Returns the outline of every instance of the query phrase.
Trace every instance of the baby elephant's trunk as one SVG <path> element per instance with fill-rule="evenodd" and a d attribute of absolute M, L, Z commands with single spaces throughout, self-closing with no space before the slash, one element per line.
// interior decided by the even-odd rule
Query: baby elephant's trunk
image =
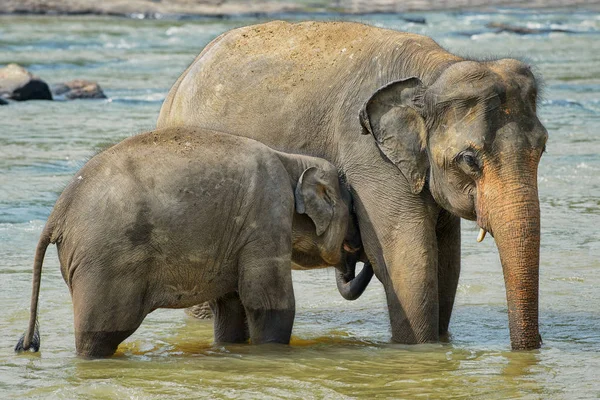
<path fill-rule="evenodd" d="M 346 268 L 344 273 L 336 269 L 336 281 L 338 290 L 342 296 L 347 300 L 355 300 L 360 297 L 368 285 L 373 275 L 373 270 L 371 265 L 369 262 L 365 262 L 364 266 L 358 276 L 355 276 L 356 263 L 357 263 L 360 257 L 360 251 L 353 252 L 355 253 L 344 252 L 343 257 Z"/>

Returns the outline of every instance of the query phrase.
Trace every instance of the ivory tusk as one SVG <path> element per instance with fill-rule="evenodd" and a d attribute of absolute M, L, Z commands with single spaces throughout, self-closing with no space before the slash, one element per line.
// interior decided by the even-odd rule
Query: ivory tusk
<path fill-rule="evenodd" d="M 480 229 L 477 239 L 477 242 L 482 242 L 484 239 L 487 233 L 485 229 L 481 228 Z"/>

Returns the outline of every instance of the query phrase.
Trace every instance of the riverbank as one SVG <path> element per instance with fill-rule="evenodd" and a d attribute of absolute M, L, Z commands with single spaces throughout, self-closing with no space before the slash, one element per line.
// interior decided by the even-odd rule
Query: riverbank
<path fill-rule="evenodd" d="M 207 17 L 266 16 L 280 14 L 320 13 L 357 14 L 384 13 L 399 13 L 417 11 L 436 11 L 457 9 L 466 10 L 482 10 L 501 7 L 510 8 L 579 8 L 589 10 L 600 10 L 600 0 L 454 0 L 405 0 L 401 2 L 390 0 L 335 0 L 331 1 L 315 0 L 300 0 L 292 1 L 280 0 L 238 1 L 222 0 L 42 0 L 3 0 L 0 4 L 0 14 L 80 15 L 104 15 L 140 18 L 168 18 Z"/>

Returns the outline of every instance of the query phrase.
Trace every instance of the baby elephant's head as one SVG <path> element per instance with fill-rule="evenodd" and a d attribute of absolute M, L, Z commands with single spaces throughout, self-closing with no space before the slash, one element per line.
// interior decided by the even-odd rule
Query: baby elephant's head
<path fill-rule="evenodd" d="M 310 167 L 303 172 L 297 184 L 295 192 L 295 205 L 296 211 L 293 222 L 293 248 L 292 259 L 295 269 L 302 269 L 335 266 L 339 268 L 344 241 L 348 232 L 350 194 L 344 186 L 340 185 L 337 170 L 331 165 L 327 167 Z"/>

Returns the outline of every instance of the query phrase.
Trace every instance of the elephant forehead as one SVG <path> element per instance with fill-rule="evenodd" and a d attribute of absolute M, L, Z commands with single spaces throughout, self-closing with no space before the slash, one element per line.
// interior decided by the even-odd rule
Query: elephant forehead
<path fill-rule="evenodd" d="M 537 96 L 537 87 L 533 76 L 526 65 L 515 60 L 510 65 L 512 69 L 507 69 L 504 65 L 497 62 L 491 62 L 481 63 L 473 61 L 467 61 L 456 63 L 447 68 L 435 83 L 429 89 L 426 94 L 427 103 L 435 108 L 447 107 L 452 101 L 452 105 L 468 102 L 490 102 L 494 103 L 488 108 L 493 109 L 501 103 L 505 114 L 515 113 L 520 114 L 524 113 L 528 114 L 530 106 L 534 110 Z M 523 67 L 517 71 L 513 70 L 515 62 Z M 528 72 L 525 74 L 520 72 L 524 70 Z"/>
<path fill-rule="evenodd" d="M 477 92 L 483 88 L 491 86 L 499 80 L 497 75 L 484 65 L 478 62 L 472 61 L 461 61 L 453 64 L 446 69 L 431 87 L 438 94 L 444 93 L 449 94 L 459 91 L 467 91 L 471 90 Z"/>
<path fill-rule="evenodd" d="M 480 152 L 484 152 L 487 147 L 485 142 L 490 140 L 484 135 L 485 129 L 472 126 L 465 130 L 463 126 L 453 126 L 447 127 L 445 135 L 433 135 L 430 140 L 430 157 L 438 163 L 442 164 L 455 157 L 457 153 L 468 148 Z"/>

